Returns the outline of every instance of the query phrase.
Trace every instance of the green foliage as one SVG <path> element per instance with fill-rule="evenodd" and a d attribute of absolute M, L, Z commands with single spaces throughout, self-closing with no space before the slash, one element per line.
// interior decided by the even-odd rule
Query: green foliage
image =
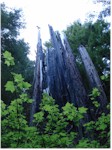
<path fill-rule="evenodd" d="M 70 45 L 71 49 L 72 49 L 76 59 L 77 64 L 83 79 L 83 82 L 88 92 L 89 92 L 90 87 L 88 83 L 88 78 L 84 69 L 84 66 L 81 60 L 81 58 L 77 50 L 77 49 L 79 46 L 80 45 L 84 45 L 92 60 L 99 75 L 100 76 L 101 76 L 103 72 L 107 71 L 110 72 L 110 69 L 109 64 L 105 63 L 104 64 L 103 58 L 110 60 L 110 24 L 104 20 L 103 19 L 92 22 L 89 20 L 90 21 L 86 21 L 82 24 L 80 21 L 76 21 L 69 25 L 65 31 L 64 31 L 66 35 Z M 107 81 L 109 82 L 105 82 L 104 79 L 102 82 L 104 86 L 106 94 L 108 99 L 110 98 L 110 90 L 107 89 L 110 89 L 110 80 Z"/>
<path fill-rule="evenodd" d="M 110 147 L 110 114 L 107 114 L 107 115 L 104 113 L 100 114 L 102 115 L 96 120 L 98 121 L 91 121 L 85 124 L 84 123 L 84 127 L 86 127 L 86 129 L 89 133 L 93 133 L 91 135 L 92 138 L 96 138 L 94 139 L 98 142 L 96 143 L 100 143 L 100 145 L 98 144 L 99 146 L 98 147 L 106 148 Z"/>
<path fill-rule="evenodd" d="M 27 103 L 31 103 L 33 101 L 27 96 L 29 95 L 25 92 L 32 86 L 28 83 L 23 81 L 25 80 L 24 79 L 21 74 L 11 73 L 13 77 L 12 79 L 14 80 L 10 81 L 7 81 L 6 85 L 5 86 L 5 90 L 12 93 L 15 93 L 16 97 L 14 100 L 12 100 L 9 106 L 7 105 L 2 101 L 1 102 L 1 111 L 2 111 L 1 115 L 2 124 L 1 122 L 2 132 L 2 147 L 12 147 L 14 148 L 19 147 L 19 143 L 21 143 L 21 142 L 25 137 L 24 133 L 26 132 L 26 128 L 31 128 L 28 126 L 28 122 L 26 121 L 26 117 L 24 114 L 24 109 L 23 104 Z M 10 52 L 7 51 L 3 53 L 5 60 L 7 66 L 9 66 L 11 59 L 11 63 L 14 64 L 14 58 L 12 57 Z"/>
<path fill-rule="evenodd" d="M 42 122 L 44 119 L 44 113 L 43 112 L 39 112 L 35 114 L 34 115 L 35 121 L 33 122 L 38 121 L 39 123 Z"/>
<path fill-rule="evenodd" d="M 92 93 L 91 95 L 90 93 L 90 96 L 95 97 L 95 98 L 101 95 L 100 94 L 100 93 L 98 89 L 97 88 L 93 88 Z"/>
<path fill-rule="evenodd" d="M 15 72 L 16 74 L 20 74 L 24 77 L 26 82 L 32 83 L 34 70 L 34 62 L 29 60 L 29 58 L 27 57 L 29 53 L 29 47 L 28 43 L 24 43 L 26 42 L 22 39 L 18 38 L 19 33 L 20 29 L 24 28 L 25 26 L 24 20 L 23 19 L 22 10 L 19 9 L 9 8 L 3 3 L 1 5 L 1 55 L 1 68 L 2 72 L 1 81 L 1 96 L 4 100 L 6 104 L 10 104 L 11 100 L 16 98 L 14 93 L 9 95 L 5 90 L 4 84 L 5 86 L 6 84 L 6 82 L 12 80 L 12 76 L 11 76 L 10 72 Z M 7 57 L 7 60 L 5 60 L 5 65 L 4 62 L 5 57 Z M 29 94 L 32 92 L 31 89 L 30 90 Z M 11 58 L 10 53 L 12 54 L 13 57 L 12 56 Z M 13 59 L 13 58 L 14 56 L 15 60 L 14 62 Z M 7 64 L 10 67 L 6 67 Z M 8 50 L 8 52 L 6 51 L 4 50 Z"/>
<path fill-rule="evenodd" d="M 13 81 L 8 81 L 5 86 L 5 90 L 8 91 L 10 91 L 12 94 L 14 91 L 21 90 L 27 90 L 32 86 L 28 83 L 23 81 L 25 80 L 24 79 L 21 74 L 11 73 L 13 76 Z M 10 52 L 6 51 L 3 53 L 5 60 L 6 63 L 7 61 L 6 65 L 9 66 L 10 64 L 10 60 L 11 62 L 14 66 L 14 58 L 12 57 Z"/>
<path fill-rule="evenodd" d="M 102 113 L 101 117 L 99 117 L 97 122 L 96 123 L 96 128 L 97 132 L 98 130 L 102 131 L 106 129 L 110 123 L 110 115 L 109 114 L 107 115 L 104 113 Z"/>
<path fill-rule="evenodd" d="M 87 108 L 83 107 L 79 107 L 79 112 L 82 114 L 87 112 Z"/>
<path fill-rule="evenodd" d="M 15 73 L 11 73 L 12 76 L 12 80 L 7 82 L 5 86 L 5 90 L 12 93 L 16 95 L 16 98 L 12 100 L 8 106 L 1 100 L 1 138 L 2 148 L 109 148 L 110 146 L 110 114 L 101 113 L 97 120 L 91 120 L 88 122 L 84 123 L 85 115 L 89 108 L 81 107 L 77 108 L 72 104 L 68 102 L 60 110 L 58 105 L 56 104 L 54 99 L 50 96 L 44 93 L 40 105 L 39 112 L 34 114 L 33 126 L 29 126 L 26 117 L 25 109 L 24 104 L 31 103 L 33 102 L 28 96 L 27 92 L 31 86 L 28 82 L 25 82 L 23 76 L 20 74 Z M 101 94 L 97 88 L 94 88 L 90 95 L 93 103 L 96 109 L 98 109 L 99 105 L 96 99 Z M 4 57 L 7 62 L 10 62 L 9 56 L 12 57 L 10 53 Z M 84 126 L 84 132 L 80 138 L 79 134 Z M 107 104 L 107 109 L 111 108 Z M 89 132 L 89 136 L 85 136 L 88 134 Z M 6 64 L 9 66 L 9 63 Z"/>
<path fill-rule="evenodd" d="M 8 107 L 3 101 L 1 102 L 2 106 L 2 118 L 1 116 L 2 122 L 2 147 L 9 148 L 29 148 L 56 147 L 74 147 L 74 140 L 77 136 L 77 134 L 74 130 L 74 124 L 78 125 L 77 122 L 78 122 L 83 118 L 83 114 L 86 113 L 87 108 L 81 107 L 77 110 L 75 106 L 72 104 L 68 103 L 61 109 L 63 109 L 62 113 L 59 109 L 57 104 L 55 104 L 55 100 L 51 97 L 46 94 L 43 94 L 43 98 L 41 103 L 40 106 L 40 111 L 35 114 L 34 115 L 34 119 L 33 121 L 35 126 L 31 127 L 29 126 L 24 113 L 24 103 L 31 103 L 32 101 L 28 96 L 26 92 L 30 87 L 32 85 L 28 84 L 30 83 L 24 82 L 24 79 L 21 74 L 11 73 L 12 75 L 12 81 L 8 81 L 5 86 L 6 90 L 7 91 L 16 94 L 17 98 L 11 101 L 10 105 Z M 11 60 L 8 60 L 6 55 L 5 60 L 9 61 Z M 9 53 L 11 58 L 12 57 L 10 53 Z"/>
<path fill-rule="evenodd" d="M 103 75 L 99 78 L 101 78 L 101 80 L 105 81 L 109 81 L 110 80 L 109 75 Z"/>
<path fill-rule="evenodd" d="M 61 111 L 55 103 L 54 99 L 46 94 L 43 94 L 43 98 L 41 103 L 40 106 L 40 111 L 35 114 L 34 115 L 34 126 L 32 127 L 28 126 L 28 124 L 24 115 L 23 114 L 23 105 L 22 107 L 23 102 L 28 102 L 28 98 L 26 98 L 27 94 L 22 94 L 17 99 L 12 101 L 10 105 L 10 106 L 7 107 L 2 100 L 2 147 L 19 148 L 74 148 L 94 148 L 109 147 L 109 130 L 110 116 L 103 113 L 101 115 L 96 122 L 94 121 L 87 122 L 84 126 L 86 128 L 86 132 L 90 133 L 93 139 L 91 140 L 87 138 L 83 137 L 79 140 L 77 144 L 74 143 L 75 139 L 79 138 L 78 137 L 78 132 L 75 131 L 75 127 L 79 125 L 76 122 L 81 120 L 84 115 L 87 111 L 87 108 L 83 107 L 81 107 L 77 110 L 75 106 L 72 104 L 68 103 L 63 107 Z M 106 132 L 108 129 L 108 135 Z M 104 139 L 105 137 L 105 141 L 104 143 Z M 25 96 L 25 101 L 24 99 Z M 82 115 L 81 117 L 79 116 Z"/>
<path fill-rule="evenodd" d="M 29 99 L 27 98 L 27 94 L 22 94 L 17 99 L 12 101 L 10 105 L 10 106 L 7 107 L 2 100 L 2 147 L 19 148 L 74 148 L 94 148 L 109 147 L 109 132 L 108 131 L 108 136 L 106 132 L 109 126 L 109 123 L 110 119 L 109 115 L 105 115 L 103 112 L 96 122 L 95 121 L 91 121 L 83 125 L 86 129 L 86 132 L 92 133 L 94 138 L 92 141 L 87 138 L 82 137 L 82 139 L 78 140 L 78 144 L 74 144 L 75 139 L 79 138 L 78 137 L 78 132 L 74 131 L 75 130 L 74 126 L 78 126 L 77 121 L 79 121 L 83 118 L 85 113 L 87 112 L 87 108 L 83 107 L 81 107 L 77 110 L 75 106 L 72 104 L 68 103 L 61 109 L 63 109 L 62 113 L 59 109 L 57 104 L 56 106 L 54 99 L 46 94 L 43 94 L 43 97 L 42 102 L 40 105 L 40 111 L 35 114 L 34 115 L 34 126 L 32 127 L 28 126 L 28 124 L 24 115 L 23 114 L 23 105 L 22 107 L 23 102 L 29 102 Z M 104 138 L 108 140 L 106 140 L 107 144 L 105 143 L 102 145 Z M 94 137 L 96 134 L 97 138 Z"/>
<path fill-rule="evenodd" d="M 86 127 L 86 130 L 89 131 L 95 128 L 94 124 L 96 123 L 93 121 L 91 121 L 89 122 L 85 124 L 84 123 L 84 127 Z"/>
<path fill-rule="evenodd" d="M 73 121 L 74 119 L 74 124 L 78 126 L 79 124 L 80 119 L 82 119 L 83 118 L 85 113 L 87 112 L 87 108 L 83 107 L 79 107 L 77 111 L 77 109 L 74 105 L 67 102 L 65 106 L 63 108 L 62 106 L 63 112 L 63 113 L 67 118 L 67 120 Z"/>
<path fill-rule="evenodd" d="M 24 28 L 25 24 L 23 23 L 22 16 L 22 10 L 20 9 L 17 10 L 6 7 L 4 3 L 2 3 L 1 6 L 1 23 L 2 35 L 4 35 L 11 38 L 15 37 L 19 34 L 18 29 Z"/>
<path fill-rule="evenodd" d="M 86 139 L 81 139 L 77 145 L 76 144 L 76 148 L 99 148 L 100 147 L 100 143 L 97 143 L 99 142 L 95 140 L 91 141 L 90 140 L 85 138 Z"/>
<path fill-rule="evenodd" d="M 15 65 L 14 60 L 14 58 L 12 57 L 10 52 L 6 51 L 3 53 L 3 55 L 5 59 L 5 64 L 8 66 Z"/>
<path fill-rule="evenodd" d="M 100 105 L 98 102 L 99 101 L 93 101 L 94 106 L 98 108 Z"/>
<path fill-rule="evenodd" d="M 97 100 L 97 99 L 100 95 L 100 90 L 99 92 L 98 88 L 93 88 L 92 93 L 89 95 L 91 100 L 92 100 L 92 104 L 97 108 L 101 105 L 100 104 Z"/>
<path fill-rule="evenodd" d="M 49 148 L 58 147 L 62 147 L 60 148 L 67 147 L 73 147 L 73 141 L 76 137 L 77 133 L 73 132 L 73 129 L 69 130 L 71 127 L 71 126 L 69 123 L 69 121 L 73 121 L 73 116 L 76 115 L 76 112 L 74 112 L 74 109 L 76 110 L 76 108 L 72 105 L 74 104 L 67 103 L 65 107 L 63 107 L 63 111 L 61 113 L 60 111 L 57 104 L 55 104 L 55 100 L 51 97 L 46 94 L 43 94 L 43 98 L 41 103 L 40 106 L 40 112 L 37 112 L 34 116 L 34 123 L 37 127 L 37 129 L 40 135 L 42 136 L 43 144 L 38 142 L 40 145 L 40 147 L 51 147 Z M 69 113 L 71 108 L 74 108 L 73 110 L 69 115 Z"/>
<path fill-rule="evenodd" d="M 5 90 L 7 91 L 11 91 L 13 93 L 15 91 L 15 87 L 13 82 L 12 81 L 8 81 L 5 86 L 7 88 Z"/>
<path fill-rule="evenodd" d="M 76 108 L 75 106 L 74 108 L 74 105 L 69 103 L 68 101 L 65 106 L 61 109 L 63 109 L 63 114 L 66 116 L 68 120 L 72 120 L 76 118 L 74 117 L 77 117 L 78 112 Z"/>

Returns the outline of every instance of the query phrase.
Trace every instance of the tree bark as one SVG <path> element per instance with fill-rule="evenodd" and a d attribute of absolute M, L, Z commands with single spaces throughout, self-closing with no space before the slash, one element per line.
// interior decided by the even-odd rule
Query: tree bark
<path fill-rule="evenodd" d="M 37 46 L 36 61 L 34 73 L 33 89 L 33 102 L 31 108 L 30 120 L 30 124 L 32 125 L 33 115 L 38 111 L 40 102 L 41 102 L 41 96 L 43 88 L 43 70 L 44 56 L 42 48 L 42 43 L 40 35 L 40 29 L 38 32 L 38 42 Z"/>
<path fill-rule="evenodd" d="M 98 89 L 100 92 L 101 93 L 99 97 L 98 98 L 99 104 L 100 102 L 100 107 L 101 109 L 105 109 L 105 107 L 107 104 L 107 100 L 106 95 L 103 89 L 100 79 L 93 63 L 88 53 L 83 45 L 80 45 L 78 49 L 78 50 L 80 54 L 85 68 L 90 84 L 91 88 L 96 88 L 94 87 L 98 88 Z"/>
<path fill-rule="evenodd" d="M 80 74 L 76 65 L 75 59 L 69 44 L 66 37 L 64 35 L 64 46 L 62 43 L 60 36 L 58 32 L 56 33 L 54 32 L 52 27 L 50 25 L 49 27 L 51 38 L 52 44 L 54 48 L 52 51 L 52 54 L 53 52 L 55 56 L 52 61 L 52 62 L 55 61 L 55 64 L 54 64 L 55 68 L 54 70 L 55 70 L 53 74 L 57 77 L 52 79 L 54 79 L 54 81 L 52 81 L 52 84 L 54 87 L 53 83 L 57 83 L 56 88 L 55 86 L 56 97 L 55 95 L 51 95 L 57 100 L 55 101 L 62 104 L 60 105 L 62 105 L 64 101 L 64 105 L 67 101 L 74 103 L 75 106 L 77 107 L 84 106 L 86 107 L 88 102 L 87 102 L 88 100 L 86 92 L 84 87 L 82 81 Z M 56 96 L 60 97 L 59 98 L 58 100 Z M 49 60 L 50 58 L 52 56 L 49 56 Z M 50 68 L 52 70 L 54 67 Z M 51 91 L 53 88 L 52 86 Z M 49 63 L 48 66 L 50 65 Z M 57 88 L 58 86 L 58 90 Z"/>

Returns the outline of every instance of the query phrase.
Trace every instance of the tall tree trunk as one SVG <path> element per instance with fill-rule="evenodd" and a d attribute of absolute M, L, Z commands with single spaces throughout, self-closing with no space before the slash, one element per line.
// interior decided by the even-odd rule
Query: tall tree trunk
<path fill-rule="evenodd" d="M 37 46 L 36 61 L 34 73 L 33 89 L 33 102 L 31 107 L 30 122 L 31 126 L 32 124 L 33 116 L 39 108 L 39 104 L 41 100 L 41 96 L 43 88 L 42 86 L 43 84 L 43 71 L 44 55 L 42 49 L 42 43 L 40 35 L 40 29 L 38 32 L 38 42 Z"/>
<path fill-rule="evenodd" d="M 57 31 L 57 34 L 54 32 L 52 27 L 50 25 L 49 27 L 51 38 L 52 44 L 54 49 L 53 50 L 52 52 L 55 53 L 55 58 L 52 60 L 56 62 L 55 66 L 56 66 L 55 74 L 54 74 L 56 77 L 52 83 L 52 84 L 54 87 L 53 83 L 58 83 L 57 86 L 59 87 L 57 92 L 55 88 L 56 94 L 57 95 L 59 95 L 60 99 L 56 99 L 56 101 L 60 101 L 62 103 L 61 101 L 64 101 L 65 99 L 70 102 L 74 103 L 76 107 L 85 106 L 87 106 L 87 102 L 88 100 L 86 92 L 84 87 L 82 81 L 80 74 L 76 65 L 75 59 L 69 44 L 66 37 L 64 39 L 64 47 L 63 45 L 59 34 Z M 53 95 L 55 99 L 55 97 L 53 94 L 52 97 Z M 50 68 L 51 70 L 53 69 L 51 68 Z M 58 81 L 59 79 L 59 83 Z"/>
<path fill-rule="evenodd" d="M 101 83 L 100 79 L 93 63 L 89 55 L 88 54 L 88 53 L 83 45 L 82 45 L 80 46 L 79 46 L 78 50 L 80 54 L 85 68 L 90 84 L 91 88 L 96 88 L 94 87 L 98 88 L 98 89 L 100 92 L 101 93 L 98 99 L 98 100 L 100 104 L 100 108 L 104 110 L 105 110 L 105 107 L 107 103 L 107 99 Z"/>
<path fill-rule="evenodd" d="M 79 71 L 76 65 L 75 59 L 69 44 L 67 39 L 65 35 L 64 36 L 64 42 L 61 41 L 60 35 L 57 31 L 57 33 L 54 32 L 52 27 L 50 25 L 49 27 L 53 48 L 49 50 L 48 51 L 48 74 L 50 82 L 50 91 L 58 104 L 62 106 L 63 104 L 65 105 L 67 101 L 70 102 L 71 102 L 78 108 L 82 106 L 89 108 L 88 107 L 88 98 L 84 87 L 82 81 Z M 81 138 L 83 134 L 82 129 L 85 122 L 89 121 L 89 115 L 87 114 L 85 114 L 85 118 L 81 120 L 80 124 L 81 128 L 79 129 L 78 127 L 79 133 L 79 138 Z M 54 77 L 52 77 L 52 80 L 51 80 L 51 76 L 52 76 L 54 75 Z M 53 70 L 54 68 L 54 72 Z"/>

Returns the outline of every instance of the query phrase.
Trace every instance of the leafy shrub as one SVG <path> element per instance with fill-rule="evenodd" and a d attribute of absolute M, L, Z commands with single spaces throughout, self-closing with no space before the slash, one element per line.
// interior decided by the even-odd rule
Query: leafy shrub
<path fill-rule="evenodd" d="M 89 138 L 85 136 L 82 136 L 82 138 L 79 138 L 79 130 L 81 130 L 81 122 L 88 109 L 84 107 L 80 107 L 77 109 L 74 105 L 67 102 L 65 106 L 60 110 L 58 105 L 56 104 L 54 99 L 50 96 L 44 93 L 40 106 L 40 111 L 34 114 L 34 118 L 33 122 L 34 126 L 29 126 L 25 114 L 24 103 L 32 103 L 32 100 L 28 96 L 27 91 L 31 86 L 29 83 L 25 82 L 21 74 L 11 73 L 13 81 L 8 81 L 5 86 L 6 91 L 10 92 L 15 94 L 17 98 L 11 101 L 10 106 L 6 105 L 2 100 L 1 103 L 1 129 L 2 127 L 1 136 L 1 142 L 3 148 L 74 148 L 108 148 L 110 145 L 110 134 L 109 130 L 110 124 L 110 115 L 108 114 L 102 113 L 99 118 L 95 121 L 91 120 L 83 125 L 85 129 L 85 135 L 89 132 L 90 134 Z M 9 52 L 5 53 L 4 57 L 7 66 L 14 65 L 14 60 Z M 95 88 L 92 92 L 93 101 L 95 102 L 95 98 L 99 95 L 99 91 Z M 95 105 L 96 108 L 100 106 Z M 109 105 L 106 107 L 109 109 Z"/>

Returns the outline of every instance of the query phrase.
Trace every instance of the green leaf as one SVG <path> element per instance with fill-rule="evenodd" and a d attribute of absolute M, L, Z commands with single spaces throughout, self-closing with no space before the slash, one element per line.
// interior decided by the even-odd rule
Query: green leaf
<path fill-rule="evenodd" d="M 32 99 L 28 99 L 27 102 L 28 103 L 32 103 L 34 101 Z"/>
<path fill-rule="evenodd" d="M 12 94 L 15 90 L 14 82 L 12 81 L 8 81 L 5 86 L 5 90 L 8 91 L 12 92 Z"/>
<path fill-rule="evenodd" d="M 8 66 L 10 66 L 10 62 L 6 60 L 5 59 L 5 64 Z"/>
<path fill-rule="evenodd" d="M 88 108 L 82 107 L 80 107 L 78 108 L 79 112 L 83 114 L 84 113 L 86 113 Z"/>
<path fill-rule="evenodd" d="M 34 117 L 37 122 L 42 122 L 44 118 L 43 115 L 44 117 L 44 113 L 43 112 L 39 112 L 35 114 L 34 113 Z"/>
<path fill-rule="evenodd" d="M 99 78 L 101 78 L 101 80 L 105 80 L 105 76 L 103 75 Z"/>
<path fill-rule="evenodd" d="M 94 106 L 98 108 L 100 105 L 97 101 L 93 101 Z"/>
<path fill-rule="evenodd" d="M 12 73 L 12 74 L 14 78 L 15 83 L 16 82 L 18 87 L 22 90 L 22 89 L 27 90 L 31 87 L 31 84 L 27 83 L 29 82 L 24 82 L 24 79 L 21 74 Z"/>
<path fill-rule="evenodd" d="M 24 80 L 24 79 L 21 74 L 12 73 L 12 74 L 14 77 L 14 81 L 18 83 L 25 81 Z"/>
<path fill-rule="evenodd" d="M 97 128 L 96 126 L 96 130 L 99 130 L 97 131 L 101 130 L 105 130 L 107 127 L 107 125 L 103 123 L 104 124 L 100 124 Z"/>
<path fill-rule="evenodd" d="M 20 97 L 23 102 L 32 103 L 33 100 L 31 99 L 29 99 L 28 95 L 26 93 L 22 93 L 20 96 Z"/>
<path fill-rule="evenodd" d="M 21 82 L 16 85 L 22 90 L 23 88 L 23 83 Z"/>
<path fill-rule="evenodd" d="M 82 115 L 84 113 L 79 113 L 76 120 L 78 121 L 83 118 L 85 117 Z"/>
<path fill-rule="evenodd" d="M 87 123 L 82 126 L 86 127 L 86 130 L 89 130 L 87 131 L 92 130 L 95 128 L 95 122 L 93 121 L 91 121 Z"/>
<path fill-rule="evenodd" d="M 107 125 L 105 124 L 101 124 L 100 126 L 100 130 L 105 130 L 107 127 Z"/>
<path fill-rule="evenodd" d="M 97 88 L 93 88 L 92 93 L 93 96 L 95 97 L 100 96 L 100 93 L 98 89 Z"/>
<path fill-rule="evenodd" d="M 6 58 L 11 57 L 11 53 L 7 51 L 6 50 L 3 54 L 4 58 Z"/>
<path fill-rule="evenodd" d="M 62 136 L 66 136 L 66 133 L 60 132 L 59 135 Z"/>
<path fill-rule="evenodd" d="M 6 51 L 3 53 L 3 55 L 5 59 L 5 64 L 8 66 L 15 65 L 14 60 L 14 58 L 12 57 L 10 52 Z"/>
<path fill-rule="evenodd" d="M 109 75 L 102 75 L 100 78 L 102 79 L 100 80 L 109 81 Z"/>
<path fill-rule="evenodd" d="M 31 86 L 32 85 L 27 82 L 23 82 L 23 88 L 28 89 L 31 87 Z"/>
<path fill-rule="evenodd" d="M 109 103 L 106 107 L 109 111 L 110 108 L 110 105 Z"/>
<path fill-rule="evenodd" d="M 43 108 L 44 110 L 50 112 L 48 113 L 52 112 L 52 109 L 53 107 L 49 105 L 45 105 Z"/>
<path fill-rule="evenodd" d="M 96 99 L 93 97 L 90 98 L 92 101 Z"/>

